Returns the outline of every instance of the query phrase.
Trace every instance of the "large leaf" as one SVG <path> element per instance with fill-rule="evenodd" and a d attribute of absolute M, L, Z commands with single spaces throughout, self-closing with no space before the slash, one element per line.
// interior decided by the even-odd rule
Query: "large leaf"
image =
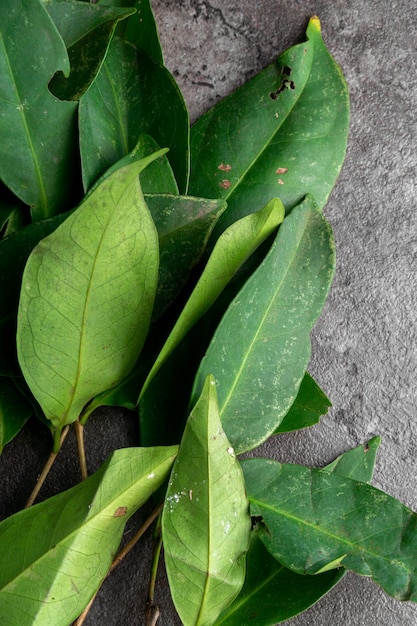
<path fill-rule="evenodd" d="M 141 134 L 146 133 L 152 136 L 160 146 L 170 148 L 168 156 L 177 179 L 180 190 L 185 190 L 188 173 L 188 139 L 189 133 L 188 116 L 183 99 L 173 78 L 167 69 L 155 63 L 144 53 L 128 42 L 122 41 L 119 37 L 114 36 L 103 64 L 94 82 L 80 100 L 79 118 L 83 184 L 86 190 L 111 166 L 132 150 Z"/>
<path fill-rule="evenodd" d="M 158 269 L 158 246 L 157 233 L 140 189 L 138 174 L 157 154 L 120 169 L 106 179 L 54 233 L 42 241 L 30 255 L 23 277 L 18 316 L 17 344 L 19 361 L 29 387 L 50 421 L 57 437 L 63 426 L 76 420 L 86 403 L 101 392 L 114 386 L 126 376 L 136 361 L 148 331 L 156 288 Z"/>
<path fill-rule="evenodd" d="M 270 553 L 287 567 L 300 573 L 313 574 L 341 566 L 362 575 L 369 576 L 389 594 L 398 599 L 417 602 L 417 515 L 390 496 L 366 484 L 327 471 L 311 469 L 295 465 L 283 465 L 267 459 L 252 459 L 242 463 L 252 514 L 261 517 L 264 527 L 261 538 Z"/>
<path fill-rule="evenodd" d="M 240 594 L 216 622 L 216 626 L 251 626 L 256 623 L 256 626 L 273 626 L 295 616 L 315 603 L 341 580 L 345 573 L 343 568 L 312 576 L 298 574 L 284 567 L 265 548 L 257 532 L 253 532 L 247 558 L 247 569 L 245 582 Z M 380 438 L 374 438 L 365 445 L 346 452 L 324 469 L 368 483 L 371 481 Z"/>
<path fill-rule="evenodd" d="M 307 29 L 307 41 L 291 48 L 279 57 L 278 61 L 267 68 L 200 118 L 191 130 L 191 166 L 190 193 L 210 197 L 221 197 L 227 200 L 228 209 L 222 216 L 214 233 L 215 237 L 236 219 L 265 205 L 273 197 L 280 196 L 287 210 L 298 204 L 306 193 L 312 193 L 320 207 L 324 205 L 334 184 L 344 159 L 348 132 L 349 108 L 347 88 L 340 70 L 325 47 L 321 37 L 319 20 L 312 17 Z"/>
<path fill-rule="evenodd" d="M 135 12 L 134 8 L 124 8 L 101 6 L 85 2 L 70 0 L 44 0 L 45 5 L 66 45 L 70 62 L 71 72 L 67 79 L 61 72 L 54 76 L 49 86 L 53 94 L 64 100 L 78 100 L 94 79 L 103 61 L 110 41 L 117 23 Z"/>
<path fill-rule="evenodd" d="M 243 584 L 245 569 L 244 555 L 248 547 L 250 521 L 243 480 L 239 464 L 220 424 L 214 380 L 208 376 L 203 392 L 188 421 L 177 458 L 173 468 L 163 510 L 162 527 L 166 565 L 172 598 L 184 626 L 211 626 L 223 608 L 233 600 Z"/>
<path fill-rule="evenodd" d="M 33 412 L 32 406 L 22 395 L 17 388 L 12 379 L 0 376 L 0 454 L 6 444 L 14 438 L 24 425 Z"/>
<path fill-rule="evenodd" d="M 240 220 L 228 228 L 219 239 L 192 293 L 155 362 L 142 390 L 141 395 L 145 392 L 149 383 L 161 367 L 195 324 L 209 309 L 232 278 L 245 261 L 260 245 L 277 228 L 284 218 L 284 211 L 281 201 L 274 199 L 263 210 Z"/>
<path fill-rule="evenodd" d="M 23 626 L 67 626 L 78 616 L 100 585 L 106 574 L 119 544 L 125 523 L 132 515 L 166 479 L 176 453 L 177 448 L 131 448 L 115 451 L 98 472 L 75 487 L 28 509 L 11 516 L 0 524 L 0 614 L 8 623 Z"/>
<path fill-rule="evenodd" d="M 6 237 L 0 241 L 0 341 L 1 348 L 0 353 L 0 375 L 11 375 L 16 376 L 20 374 L 20 370 L 17 359 L 15 338 L 18 306 L 22 275 L 28 256 L 39 241 L 48 235 L 67 218 L 68 214 L 62 214 L 29 225 Z"/>
<path fill-rule="evenodd" d="M 220 411 L 223 427 L 234 448 L 240 453 L 251 449 L 262 442 L 275 431 L 295 400 L 309 360 L 311 351 L 310 332 L 324 304 L 332 279 L 334 268 L 334 245 L 330 227 L 311 199 L 307 198 L 285 219 L 267 256 L 230 305 L 215 334 L 197 373 L 194 394 L 194 399 L 201 388 L 206 375 L 212 372 L 218 385 Z"/>
<path fill-rule="evenodd" d="M 55 72 L 62 70 L 66 76 L 69 72 L 69 63 L 65 45 L 44 6 L 37 0 L 12 0 L 0 3 L 0 99 L 2 103 L 2 114 L 0 118 L 0 177 L 20 199 L 31 206 L 34 219 L 42 219 L 69 208 L 76 169 L 76 103 L 59 101 L 48 89 L 48 83 Z"/>
<path fill-rule="evenodd" d="M 306 372 L 300 386 L 296 399 L 278 427 L 275 431 L 275 434 L 290 432 L 295 430 L 312 426 L 319 422 L 321 416 L 326 414 L 331 403 L 314 379 Z"/>

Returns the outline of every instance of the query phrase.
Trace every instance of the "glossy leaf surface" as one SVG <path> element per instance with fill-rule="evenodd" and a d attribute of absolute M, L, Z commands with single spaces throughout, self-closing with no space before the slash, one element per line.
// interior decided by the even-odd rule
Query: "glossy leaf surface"
<path fill-rule="evenodd" d="M 11 379 L 6 377 L 0 376 L 0 454 L 6 444 L 12 440 L 24 425 L 33 412 L 31 405 L 21 394 Z"/>
<path fill-rule="evenodd" d="M 207 374 L 212 372 L 218 385 L 220 413 L 224 430 L 238 454 L 256 447 L 275 431 L 295 400 L 309 360 L 311 351 L 310 332 L 322 309 L 331 283 L 334 269 L 334 247 L 331 229 L 311 198 L 307 198 L 285 219 L 267 256 L 255 272 L 247 281 L 229 307 L 216 331 L 196 376 L 195 390 L 197 394 Z"/>
<path fill-rule="evenodd" d="M 301 384 L 296 398 L 288 413 L 285 416 L 278 428 L 276 429 L 275 434 L 283 433 L 312 426 L 319 422 L 321 416 L 326 414 L 331 403 L 314 379 L 306 372 Z"/>
<path fill-rule="evenodd" d="M 283 465 L 267 459 L 251 459 L 242 464 L 252 515 L 262 516 L 265 531 L 261 533 L 262 540 L 271 554 L 287 567 L 300 573 L 315 574 L 331 567 L 341 566 L 362 575 L 369 576 L 389 594 L 398 599 L 417 601 L 417 569 L 416 565 L 417 543 L 417 515 L 390 496 L 364 483 L 326 471 L 311 469 L 295 465 Z"/>
<path fill-rule="evenodd" d="M 139 185 L 138 174 L 157 154 L 117 171 L 105 180 L 55 232 L 44 240 L 32 251 L 24 272 L 19 306 L 17 342 L 19 362 L 29 387 L 56 431 L 77 419 L 85 404 L 99 393 L 114 386 L 126 376 L 136 361 L 148 331 L 156 289 L 158 269 L 158 243 L 156 230 L 146 205 Z"/>
<path fill-rule="evenodd" d="M 163 511 L 162 526 L 166 565 L 171 592 L 174 603 L 184 626 L 211 626 L 221 611 L 238 593 L 243 583 L 245 570 L 244 555 L 248 547 L 250 523 L 243 479 L 239 464 L 220 424 L 214 380 L 208 377 L 202 394 L 187 423 L 178 455 L 173 468 Z"/>
<path fill-rule="evenodd" d="M 215 229 L 214 238 L 231 223 L 246 214 L 262 207 L 273 197 L 280 197 L 287 211 L 299 203 L 306 193 L 312 193 L 320 207 L 324 206 L 337 177 L 344 159 L 348 134 L 349 106 L 347 88 L 340 70 L 328 52 L 321 37 L 320 24 L 317 18 L 312 18 L 307 29 L 307 41 L 290 48 L 279 57 L 278 61 L 267 68 L 200 118 L 191 130 L 191 164 L 190 193 L 210 197 L 221 197 L 227 200 L 228 207 Z"/>
<path fill-rule="evenodd" d="M 284 211 L 281 201 L 274 199 L 263 210 L 240 220 L 228 228 L 219 239 L 192 293 L 159 355 L 150 373 L 142 391 L 143 395 L 147 385 L 170 355 L 181 342 L 189 331 L 202 316 L 206 313 L 235 274 L 245 261 L 260 245 L 277 228 L 284 218 Z"/>
<path fill-rule="evenodd" d="M 298 574 L 286 568 L 269 554 L 256 531 L 252 533 L 250 548 L 247 555 L 247 569 L 245 583 L 240 594 L 216 622 L 214 626 L 254 626 L 273 626 L 293 617 L 314 604 L 337 584 L 345 574 L 345 569 L 334 570 L 312 576 Z M 343 454 L 335 461 L 323 469 L 366 482 L 371 482 L 378 446 L 380 442 L 380 438 L 374 438 L 364 446 L 360 446 Z"/>
<path fill-rule="evenodd" d="M 145 503 L 153 492 L 166 480 L 177 450 L 173 448 L 128 448 L 114 452 L 98 472 L 75 487 L 14 515 L 0 523 L 0 615 L 7 616 L 8 623 L 23 626 L 67 626 L 79 615 L 100 585 L 107 573 L 120 541 L 125 523 L 137 509 Z"/>
<path fill-rule="evenodd" d="M 131 151 L 143 133 L 151 135 L 159 146 L 169 148 L 168 157 L 177 179 L 180 190 L 184 189 L 187 181 L 189 153 L 188 146 L 189 135 L 188 116 L 183 99 L 173 78 L 167 69 L 155 63 L 130 43 L 114 36 L 103 64 L 94 82 L 80 100 L 79 117 L 83 184 L 86 190 L 111 166 Z"/>
<path fill-rule="evenodd" d="M 59 69 L 68 75 L 69 63 L 65 45 L 42 3 L 31 0 L 12 0 L 0 3 L 0 97 L 2 104 L 2 114 L 0 118 L 0 177 L 19 198 L 32 207 L 32 216 L 36 220 L 45 218 L 69 208 L 75 170 L 76 103 L 60 101 L 52 95 L 48 89 L 49 80 Z"/>

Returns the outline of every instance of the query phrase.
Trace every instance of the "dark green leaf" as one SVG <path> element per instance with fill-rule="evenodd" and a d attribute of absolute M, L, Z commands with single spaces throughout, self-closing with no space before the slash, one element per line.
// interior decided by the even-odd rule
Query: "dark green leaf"
<path fill-rule="evenodd" d="M 62 70 L 66 76 L 69 72 L 69 63 L 65 45 L 46 10 L 39 1 L 27 0 L 12 0 L 0 3 L 0 98 L 2 102 L 2 114 L 0 118 L 0 177 L 19 198 L 32 207 L 33 219 L 39 220 L 67 209 L 71 204 L 71 192 L 74 187 L 74 175 L 77 171 L 76 160 L 76 103 L 59 101 L 48 90 L 49 81 L 56 71 Z"/>
<path fill-rule="evenodd" d="M 334 184 L 344 159 L 348 132 L 349 107 L 347 87 L 339 68 L 329 54 L 322 40 L 318 18 L 312 18 L 307 29 L 307 41 L 291 48 L 282 54 L 278 60 L 199 119 L 191 130 L 191 166 L 190 193 L 210 197 L 221 197 L 227 200 L 228 208 L 219 221 L 214 232 L 214 238 L 236 219 L 263 206 L 273 197 L 280 196 L 287 211 L 299 203 L 306 193 L 312 193 L 320 207 L 324 205 Z"/>
<path fill-rule="evenodd" d="M 339 582 L 345 573 L 345 569 L 334 570 L 313 576 L 300 575 L 284 567 L 267 551 L 260 539 L 258 533 L 254 532 L 251 539 L 251 543 L 247 556 L 247 571 L 244 585 L 240 594 L 216 622 L 215 626 L 273 626 L 295 616 L 315 603 L 335 585 Z M 361 446 L 345 453 L 324 469 L 343 475 L 365 482 L 371 482 L 377 449 L 380 442 L 379 438 L 374 438 L 365 446 Z"/>
<path fill-rule="evenodd" d="M 228 437 L 239 454 L 260 444 L 275 431 L 295 400 L 309 360 L 311 351 L 310 332 L 322 309 L 332 280 L 334 268 L 334 247 L 331 229 L 311 198 L 307 198 L 286 217 L 267 256 L 230 305 L 215 333 L 198 371 L 193 396 L 197 396 L 207 373 L 213 373 L 217 381 L 222 424 Z"/>
<path fill-rule="evenodd" d="M 70 0 L 46 0 L 45 5 L 60 33 L 67 47 L 71 70 L 70 74 L 67 78 L 61 73 L 56 74 L 51 81 L 49 87 L 53 94 L 62 100 L 78 100 L 94 79 L 102 63 L 115 28 L 119 20 L 125 19 L 135 11 L 131 8 L 118 8 L 101 6 L 85 2 Z"/>
<path fill-rule="evenodd" d="M 119 31 L 125 40 L 133 43 L 136 47 L 144 52 L 155 62 L 161 65 L 164 64 L 162 51 L 155 21 L 150 2 L 149 0 L 137 0 L 132 2 L 131 0 L 119 0 L 124 7 L 128 4 L 137 8 L 137 13 L 130 17 L 127 22 L 119 27 Z"/>
<path fill-rule="evenodd" d="M 159 145 L 170 149 L 168 156 L 180 188 L 185 189 L 188 173 L 188 116 L 183 99 L 174 80 L 166 68 L 156 64 L 132 45 L 114 36 L 105 60 L 94 82 L 80 100 L 79 120 L 80 128 L 80 142 L 84 188 L 88 189 L 108 168 L 125 156 L 134 148 L 140 135 L 144 133 L 152 136 Z"/>
<path fill-rule="evenodd" d="M 34 223 L 6 237 L 0 241 L 0 341 L 1 348 L 0 353 L 0 375 L 11 375 L 16 376 L 20 374 L 20 370 L 17 360 L 15 336 L 16 332 L 17 313 L 22 275 L 28 256 L 39 241 L 55 230 L 66 218 L 68 214 L 61 214 L 49 219 Z"/>
<path fill-rule="evenodd" d="M 21 394 L 11 379 L 6 377 L 0 377 L 0 454 L 6 444 L 14 438 L 24 425 L 33 412 L 32 406 Z"/>
<path fill-rule="evenodd" d="M 173 468 L 164 506 L 162 525 L 166 567 L 173 600 L 184 626 L 211 626 L 223 608 L 231 602 L 240 590 L 244 580 L 245 568 L 244 555 L 247 551 L 250 529 L 250 521 L 242 474 L 237 460 L 220 423 L 214 380 L 208 376 L 202 395 L 191 414 L 186 426 L 178 455 Z"/>
<path fill-rule="evenodd" d="M 261 538 L 270 553 L 288 568 L 303 574 L 313 574 L 341 566 L 362 575 L 369 576 L 389 594 L 398 599 L 417 602 L 417 515 L 390 496 L 366 484 L 327 471 L 311 469 L 294 465 L 283 465 L 267 459 L 251 459 L 242 463 L 252 514 L 262 517 L 264 528 Z"/>
<path fill-rule="evenodd" d="M 312 377 L 306 372 L 302 381 L 296 398 L 288 413 L 286 414 L 278 428 L 275 430 L 275 434 L 284 433 L 303 428 L 309 427 L 319 422 L 321 416 L 326 414 L 331 403 L 327 397 Z"/>
<path fill-rule="evenodd" d="M 137 509 L 145 503 L 153 492 L 166 480 L 177 450 L 173 448 L 132 448 L 115 451 L 98 472 L 75 487 L 8 518 L 0 524 L 0 616 L 6 616 L 7 623 L 22 626 L 42 625 L 67 626 L 79 615 L 100 585 L 106 574 L 119 544 L 125 523 Z"/>
<path fill-rule="evenodd" d="M 54 233 L 45 239 L 32 251 L 24 271 L 18 317 L 17 343 L 19 362 L 28 385 L 51 423 L 57 439 L 63 426 L 76 420 L 85 405 L 98 394 L 113 387 L 125 377 L 135 364 L 148 331 L 156 289 L 158 268 L 158 248 L 157 233 L 140 189 L 138 174 L 157 154 L 120 169 L 103 181 Z"/>

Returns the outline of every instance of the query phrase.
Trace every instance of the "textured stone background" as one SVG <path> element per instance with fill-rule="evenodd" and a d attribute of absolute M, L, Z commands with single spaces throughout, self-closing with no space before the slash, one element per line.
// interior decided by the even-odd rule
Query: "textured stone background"
<path fill-rule="evenodd" d="M 239 0 L 200 2 L 196 0 L 153 0 L 167 64 L 183 89 L 193 119 L 270 62 L 285 48 L 303 39 L 308 18 L 316 13 L 321 19 L 324 39 L 345 73 L 350 88 L 352 112 L 350 141 L 345 165 L 325 212 L 335 231 L 338 257 L 337 273 L 330 298 L 313 336 L 313 359 L 310 369 L 331 398 L 334 407 L 316 428 L 274 439 L 262 452 L 277 459 L 322 467 L 340 453 L 379 433 L 383 437 L 373 483 L 417 511 L 417 476 L 416 293 L 417 219 L 415 207 L 417 76 L 417 13 L 414 0 Z M 367 579 L 348 575 L 333 591 L 309 611 L 287 623 L 297 626 L 417 626 L 417 606 L 393 601 Z M 150 541 L 145 539 L 104 585 L 86 621 L 86 626 L 126 626 L 143 624 L 143 604 L 146 597 Z M 3 494 L 0 504 L 0 517 L 21 508 L 32 486 L 22 489 L 22 482 L 42 465 L 48 453 L 48 442 L 34 424 L 6 449 L 0 464 Z M 91 419 L 86 430 L 90 470 L 96 469 L 112 449 L 136 443 L 136 426 L 133 416 L 106 409 Z M 41 495 L 45 497 L 76 482 L 79 477 L 71 440 Z M 159 626 L 176 626 L 180 623 L 170 602 L 162 573 L 157 598 L 162 610 Z M 129 522 L 130 533 L 140 519 Z"/>

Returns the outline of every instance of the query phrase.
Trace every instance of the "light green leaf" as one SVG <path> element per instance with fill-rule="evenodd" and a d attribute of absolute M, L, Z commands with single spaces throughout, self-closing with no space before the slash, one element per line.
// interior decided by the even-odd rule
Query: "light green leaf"
<path fill-rule="evenodd" d="M 312 426 L 319 422 L 321 416 L 326 414 L 331 403 L 314 379 L 306 372 L 302 381 L 296 398 L 288 413 L 284 417 L 274 434 L 290 432 L 295 430 Z"/>
<path fill-rule="evenodd" d="M 6 444 L 12 440 L 22 428 L 33 412 L 31 405 L 22 395 L 18 390 L 12 379 L 5 377 L 0 377 L 0 454 Z"/>
<path fill-rule="evenodd" d="M 188 114 L 183 99 L 173 78 L 166 68 L 156 64 L 144 53 L 115 35 L 110 46 L 104 62 L 94 82 L 80 100 L 79 114 L 80 142 L 83 184 L 86 191 L 110 167 L 130 152 L 136 144 L 140 135 L 145 133 L 152 136 L 160 146 L 169 148 L 168 157 L 177 180 L 180 190 L 184 190 L 187 182 L 189 154 L 188 146 L 189 136 Z"/>
<path fill-rule="evenodd" d="M 167 572 L 173 601 L 184 626 L 211 626 L 223 608 L 233 600 L 243 584 L 245 568 L 244 555 L 247 551 L 250 529 L 250 521 L 242 474 L 238 463 L 220 424 L 214 380 L 208 376 L 202 395 L 189 418 L 176 461 L 173 468 L 165 502 L 162 520 L 162 528 Z"/>
<path fill-rule="evenodd" d="M 126 521 L 141 507 L 166 479 L 178 448 L 167 448 L 128 448 L 114 452 L 98 472 L 75 487 L 8 518 L 0 523 L 0 616 L 7 616 L 7 623 L 22 626 L 67 626 L 80 614 L 100 585 L 107 573 L 120 541 Z"/>
<path fill-rule="evenodd" d="M 284 218 L 284 208 L 279 200 L 273 199 L 262 211 L 252 214 L 230 226 L 219 239 L 191 295 L 156 360 L 141 392 L 142 397 L 149 383 L 196 322 L 206 313 L 235 274 L 247 259 L 260 245 L 277 228 Z"/>
<path fill-rule="evenodd" d="M 120 169 L 106 179 L 54 233 L 42 241 L 31 253 L 24 272 L 18 316 L 17 346 L 19 362 L 28 385 L 53 427 L 56 441 L 63 426 L 76 420 L 87 402 L 103 391 L 113 387 L 125 377 L 135 364 L 148 331 L 156 288 L 158 269 L 158 243 L 156 230 L 142 195 L 138 178 L 139 172 L 160 153 Z"/>
<path fill-rule="evenodd" d="M 74 187 L 74 174 L 77 170 L 76 161 L 76 103 L 59 101 L 48 89 L 48 84 L 55 72 L 62 70 L 66 76 L 69 72 L 69 63 L 65 45 L 42 3 L 37 0 L 11 0 L 0 4 L 0 99 L 2 103 L 2 114 L 0 118 L 0 177 L 19 198 L 32 207 L 32 216 L 36 220 L 45 218 L 69 208 L 71 201 L 71 193 Z"/>
<path fill-rule="evenodd" d="M 311 351 L 310 332 L 322 309 L 332 280 L 334 268 L 334 247 L 331 229 L 311 198 L 307 198 L 285 219 L 267 256 L 232 302 L 218 327 L 197 373 L 193 399 L 197 396 L 207 374 L 212 372 L 217 382 L 222 425 L 233 446 L 239 454 L 260 444 L 275 431 L 295 400 L 309 360 Z"/>
<path fill-rule="evenodd" d="M 251 459 L 242 463 L 252 515 L 261 516 L 265 528 L 260 537 L 270 553 L 287 567 L 300 573 L 315 574 L 332 562 L 337 563 L 340 559 L 343 567 L 362 575 L 369 576 L 389 594 L 400 600 L 417 601 L 417 515 L 390 496 L 366 484 L 327 471 L 311 469 L 295 465 L 283 465 L 267 459 Z"/>
<path fill-rule="evenodd" d="M 203 115 L 191 129 L 191 164 L 190 193 L 210 197 L 221 197 L 227 200 L 228 208 L 219 221 L 212 238 L 213 242 L 223 230 L 237 219 L 264 206 L 272 197 L 280 196 L 287 211 L 299 203 L 307 192 L 314 196 L 320 208 L 324 206 L 338 175 L 344 159 L 348 134 L 349 106 L 347 87 L 340 69 L 328 52 L 321 37 L 319 20 L 312 17 L 307 29 L 307 41 L 294 46 L 282 54 L 277 61 Z"/>
<path fill-rule="evenodd" d="M 246 558 L 247 568 L 245 582 L 240 594 L 216 622 L 214 626 L 254 626 L 273 626 L 293 617 L 314 604 L 337 584 L 346 573 L 345 568 L 313 576 L 298 574 L 286 568 L 273 557 L 266 549 L 255 530 L 252 534 L 250 547 Z M 334 462 L 323 469 L 343 475 L 365 482 L 371 482 L 377 449 L 380 442 L 379 438 L 374 438 L 365 446 L 360 446 L 343 454 Z M 262 482 L 262 473 L 258 478 Z"/>

